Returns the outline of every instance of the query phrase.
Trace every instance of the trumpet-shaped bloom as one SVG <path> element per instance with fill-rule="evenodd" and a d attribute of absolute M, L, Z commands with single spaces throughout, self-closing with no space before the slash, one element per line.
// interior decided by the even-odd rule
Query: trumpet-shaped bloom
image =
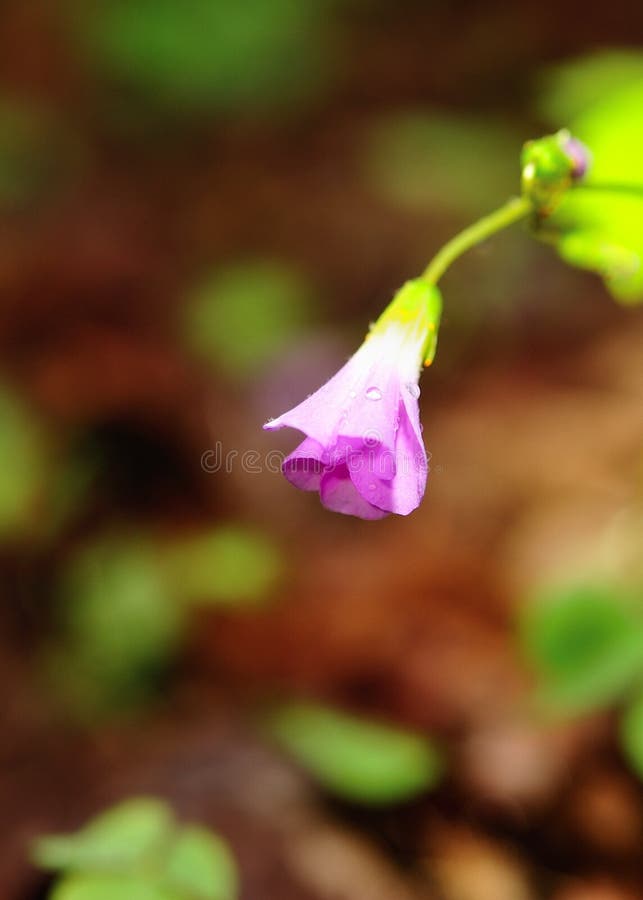
<path fill-rule="evenodd" d="M 419 417 L 418 398 L 420 393 L 418 381 L 423 361 L 430 363 L 434 355 L 441 308 L 441 298 L 437 288 L 419 279 L 406 283 L 373 327 L 363 344 L 342 369 L 317 391 L 297 406 L 265 425 L 269 431 L 289 426 L 302 432 L 306 437 L 283 463 L 282 470 L 286 478 L 299 489 L 319 492 L 322 504 L 330 510 L 367 519 L 377 519 L 392 513 L 407 515 L 419 505 L 425 490 L 428 466 Z"/>

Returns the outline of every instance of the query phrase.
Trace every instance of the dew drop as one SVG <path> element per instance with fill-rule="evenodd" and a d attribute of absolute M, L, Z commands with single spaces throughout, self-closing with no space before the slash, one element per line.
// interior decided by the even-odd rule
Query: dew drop
<path fill-rule="evenodd" d="M 373 482 L 369 484 L 369 489 L 370 491 L 374 491 L 376 488 L 376 484 Z"/>
<path fill-rule="evenodd" d="M 349 393 L 350 400 L 351 399 L 355 399 L 357 395 L 356 391 L 352 390 Z"/>
<path fill-rule="evenodd" d="M 406 388 L 413 398 L 418 399 L 421 392 L 419 386 L 415 383 L 411 382 L 406 385 Z"/>
<path fill-rule="evenodd" d="M 369 400 L 376 401 L 380 400 L 382 397 L 382 393 L 379 388 L 373 386 L 366 389 L 366 396 Z"/>

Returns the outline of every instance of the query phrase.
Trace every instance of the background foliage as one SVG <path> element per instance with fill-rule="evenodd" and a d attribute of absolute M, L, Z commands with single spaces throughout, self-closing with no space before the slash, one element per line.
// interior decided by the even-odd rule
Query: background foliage
<path fill-rule="evenodd" d="M 641 16 L 630 4 L 456 4 L 377 0 L 134 0 L 29 4 L 8 0 L 0 8 L 0 349 L 0 677 L 0 885 L 7 900 L 186 900 L 323 900 L 329 896 L 358 900 L 631 900 L 641 893 L 643 710 L 641 347 L 641 203 L 620 195 L 576 194 L 563 203 L 543 234 L 559 255 L 518 227 L 464 257 L 444 279 L 445 308 L 438 357 L 422 383 L 422 415 L 432 468 L 425 504 L 410 519 L 364 523 L 326 514 L 310 496 L 293 491 L 267 463 L 269 451 L 291 449 L 260 432 L 261 423 L 313 391 L 347 358 L 390 296 L 456 231 L 518 191 L 522 142 L 567 125 L 592 147 L 594 179 L 643 184 Z"/>

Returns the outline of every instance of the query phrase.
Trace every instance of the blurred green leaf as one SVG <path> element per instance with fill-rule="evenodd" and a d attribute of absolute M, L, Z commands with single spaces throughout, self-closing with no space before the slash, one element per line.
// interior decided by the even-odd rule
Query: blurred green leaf
<path fill-rule="evenodd" d="M 32 855 L 37 865 L 66 873 L 49 896 L 54 900 L 156 900 L 235 900 L 238 893 L 238 878 L 235 862 L 225 842 L 202 827 L 177 825 L 169 805 L 155 798 L 142 797 L 129 799 L 104 812 L 75 834 L 44 837 L 35 842 Z"/>
<path fill-rule="evenodd" d="M 361 719 L 348 714 L 314 704 L 299 703 L 283 706 L 269 717 L 268 726 L 270 734 L 329 790 L 349 800 L 367 804 L 384 804 L 406 800 L 434 786 L 442 774 L 441 758 L 433 744 L 425 738 L 391 726 Z"/>
<path fill-rule="evenodd" d="M 92 870 L 125 871 L 137 864 L 142 864 L 166 848 L 173 831 L 173 819 L 171 811 L 167 804 L 154 798 L 130 798 L 100 815 L 75 834 L 42 837 L 36 842 L 33 853 L 35 862 L 43 868 L 65 870 Z"/>
<path fill-rule="evenodd" d="M 639 50 L 616 49 L 596 51 L 551 67 L 539 78 L 537 101 L 539 110 L 545 119 L 558 127 L 562 127 L 594 106 L 599 98 L 607 97 L 643 79 L 643 54 Z"/>
<path fill-rule="evenodd" d="M 112 75 L 144 94 L 149 102 L 161 102 L 177 111 L 186 108 L 211 108 L 232 109 L 248 106 L 284 104 L 306 95 L 320 84 L 325 67 L 326 56 L 322 38 L 324 0 L 246 0 L 242 3 L 230 0 L 92 0 L 80 8 L 79 31 L 92 57 Z"/>
<path fill-rule="evenodd" d="M 45 480 L 44 435 L 27 409 L 14 394 L 5 387 L 0 386 L 0 536 L 6 536 L 21 531 L 33 516 L 37 501 L 43 489 Z"/>
<path fill-rule="evenodd" d="M 591 150 L 592 162 L 584 184 L 628 184 L 643 189 L 643 54 L 631 53 L 622 57 L 596 56 L 567 65 L 559 74 L 550 76 L 549 93 L 542 102 L 556 110 L 556 103 L 574 113 L 569 123 L 570 131 Z M 607 287 L 617 300 L 631 303 L 643 300 L 643 193 L 607 192 L 582 188 L 569 191 L 554 215 L 547 220 L 546 236 L 553 235 L 560 254 L 568 263 L 595 271 L 603 277 Z"/>
<path fill-rule="evenodd" d="M 634 771 L 643 779 L 643 693 L 634 700 L 626 710 L 621 723 L 621 742 L 627 757 Z"/>
<path fill-rule="evenodd" d="M 395 112 L 380 119 L 370 134 L 366 160 L 366 173 L 374 189 L 399 206 L 421 210 L 431 210 L 437 207 L 468 215 L 475 215 L 497 205 L 516 189 L 516 154 L 521 142 L 505 124 L 491 119 L 426 111 Z"/>
<path fill-rule="evenodd" d="M 240 526 L 224 526 L 204 534 L 200 534 L 181 540 L 166 548 L 164 555 L 164 564 L 168 582 L 179 595 L 196 602 L 205 601 L 225 605 L 254 605 L 263 601 L 274 587 L 283 570 L 283 561 L 277 548 L 267 536 Z"/>
<path fill-rule="evenodd" d="M 521 624 L 522 642 L 527 656 L 540 678 L 540 695 L 543 702 L 552 709 L 562 711 L 582 711 L 598 707 L 619 697 L 643 670 L 643 615 L 639 606 L 620 590 L 598 585 L 581 584 L 552 590 L 541 595 L 524 608 Z"/>
<path fill-rule="evenodd" d="M 224 368 L 236 376 L 256 369 L 273 359 L 301 333 L 310 315 L 312 303 L 310 285 L 296 269 L 279 262 L 266 260 L 253 260 L 221 269 L 199 286 L 186 305 L 185 332 L 187 343 L 196 353 Z"/>
<path fill-rule="evenodd" d="M 154 884 L 150 879 L 144 876 L 101 874 L 78 874 L 65 878 L 58 883 L 50 895 L 50 900 L 191 900 Z"/>
<path fill-rule="evenodd" d="M 167 858 L 164 879 L 171 889 L 192 900 L 234 900 L 238 892 L 238 878 L 235 862 L 226 844 L 203 828 L 193 826 L 183 828 L 175 842 Z"/>
<path fill-rule="evenodd" d="M 22 207 L 41 195 L 46 188 L 57 182 L 68 161 L 67 157 L 72 148 L 63 146 L 66 142 L 60 129 L 45 110 L 19 98 L 0 97 L 0 208 L 13 209 Z"/>
<path fill-rule="evenodd" d="M 167 663 L 181 636 L 183 628 L 183 611 L 166 585 L 155 548 L 136 538 L 106 538 L 81 550 L 70 562 L 62 578 L 61 599 L 65 629 L 63 646 L 57 655 L 58 677 L 65 685 L 70 700 L 88 712 L 131 706 L 148 696 L 150 677 L 156 675 L 158 668 Z"/>

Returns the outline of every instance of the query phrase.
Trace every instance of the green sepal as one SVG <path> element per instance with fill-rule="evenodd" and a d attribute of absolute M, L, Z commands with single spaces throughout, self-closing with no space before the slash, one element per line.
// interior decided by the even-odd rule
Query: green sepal
<path fill-rule="evenodd" d="M 371 334 L 398 324 L 409 330 L 409 336 L 424 335 L 422 357 L 426 366 L 430 365 L 436 353 L 438 333 L 443 305 L 441 293 L 437 287 L 421 276 L 408 281 L 397 291 L 391 302 L 371 328 Z"/>

